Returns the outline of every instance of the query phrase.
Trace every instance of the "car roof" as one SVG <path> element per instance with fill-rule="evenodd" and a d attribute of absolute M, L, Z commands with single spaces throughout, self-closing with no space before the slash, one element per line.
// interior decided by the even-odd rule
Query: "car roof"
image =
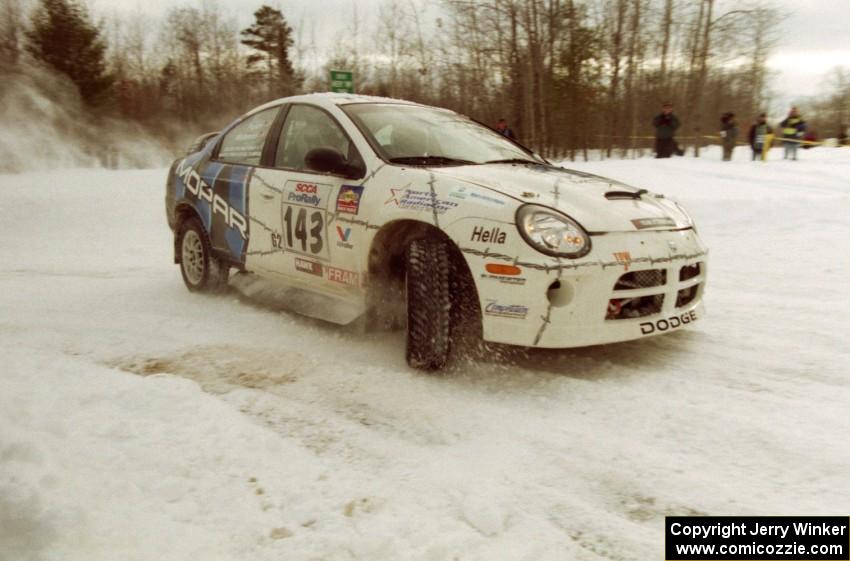
<path fill-rule="evenodd" d="M 387 103 L 408 105 L 415 106 L 421 106 L 421 104 L 405 100 L 383 97 L 344 93 L 324 92 L 322 93 L 314 93 L 280 98 L 253 109 L 250 113 L 254 113 L 269 108 L 286 103 L 292 103 L 305 102 L 328 108 L 341 105 L 363 103 Z"/>

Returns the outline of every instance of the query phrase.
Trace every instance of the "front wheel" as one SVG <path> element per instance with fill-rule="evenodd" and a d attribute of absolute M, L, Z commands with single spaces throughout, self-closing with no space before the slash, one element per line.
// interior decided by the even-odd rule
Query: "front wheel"
<path fill-rule="evenodd" d="M 189 290 L 195 292 L 214 292 L 221 291 L 227 284 L 229 267 L 212 255 L 209 239 L 205 231 L 197 218 L 192 218 L 185 221 L 179 230 L 177 246 L 180 252 L 180 264 L 181 272 L 184 282 Z"/>
<path fill-rule="evenodd" d="M 406 355 L 408 364 L 412 367 L 425 370 L 439 370 L 446 365 L 450 351 L 451 304 L 450 291 L 451 267 L 448 242 L 438 238 L 424 238 L 411 241 L 406 254 L 406 276 L 407 330 Z"/>

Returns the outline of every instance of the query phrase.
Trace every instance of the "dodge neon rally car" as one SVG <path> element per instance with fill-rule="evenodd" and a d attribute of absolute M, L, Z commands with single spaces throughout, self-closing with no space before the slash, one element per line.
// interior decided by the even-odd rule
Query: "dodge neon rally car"
<path fill-rule="evenodd" d="M 406 325 L 408 363 L 415 367 L 436 370 L 445 364 L 452 348 L 473 340 L 546 348 L 565 348 L 623 341 L 670 332 L 701 318 L 707 251 L 686 211 L 667 198 L 608 179 L 554 166 L 525 148 L 466 117 L 447 110 L 396 100 L 344 94 L 314 94 L 277 100 L 250 111 L 222 131 L 199 138 L 188 155 L 173 163 L 167 181 L 166 208 L 175 243 L 175 260 L 190 291 L 216 291 L 228 283 L 229 272 L 273 286 L 295 311 L 343 324 L 359 320 L 369 326 Z"/>

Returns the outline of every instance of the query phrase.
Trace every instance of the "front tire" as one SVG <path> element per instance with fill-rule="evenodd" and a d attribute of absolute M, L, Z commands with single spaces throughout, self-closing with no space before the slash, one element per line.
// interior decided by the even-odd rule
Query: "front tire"
<path fill-rule="evenodd" d="M 406 275 L 407 331 L 406 356 L 408 364 L 414 368 L 426 370 L 439 370 L 446 365 L 450 353 L 451 325 L 451 301 L 450 294 L 451 266 L 448 242 L 439 238 L 423 238 L 411 241 L 406 254 Z"/>
<path fill-rule="evenodd" d="M 184 282 L 189 290 L 193 292 L 220 292 L 227 284 L 229 268 L 226 264 L 212 255 L 209 237 L 198 219 L 193 217 L 183 222 L 179 231 L 177 245 L 180 252 L 180 268 Z"/>

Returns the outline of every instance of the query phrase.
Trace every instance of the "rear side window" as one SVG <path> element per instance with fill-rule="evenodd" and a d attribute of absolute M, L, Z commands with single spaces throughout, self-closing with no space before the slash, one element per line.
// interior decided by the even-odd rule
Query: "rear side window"
<path fill-rule="evenodd" d="M 261 160 L 264 145 L 269 131 L 279 111 L 280 107 L 274 107 L 260 112 L 251 116 L 230 130 L 222 140 L 218 155 L 219 160 L 231 163 L 251 165 L 259 165 Z"/>

